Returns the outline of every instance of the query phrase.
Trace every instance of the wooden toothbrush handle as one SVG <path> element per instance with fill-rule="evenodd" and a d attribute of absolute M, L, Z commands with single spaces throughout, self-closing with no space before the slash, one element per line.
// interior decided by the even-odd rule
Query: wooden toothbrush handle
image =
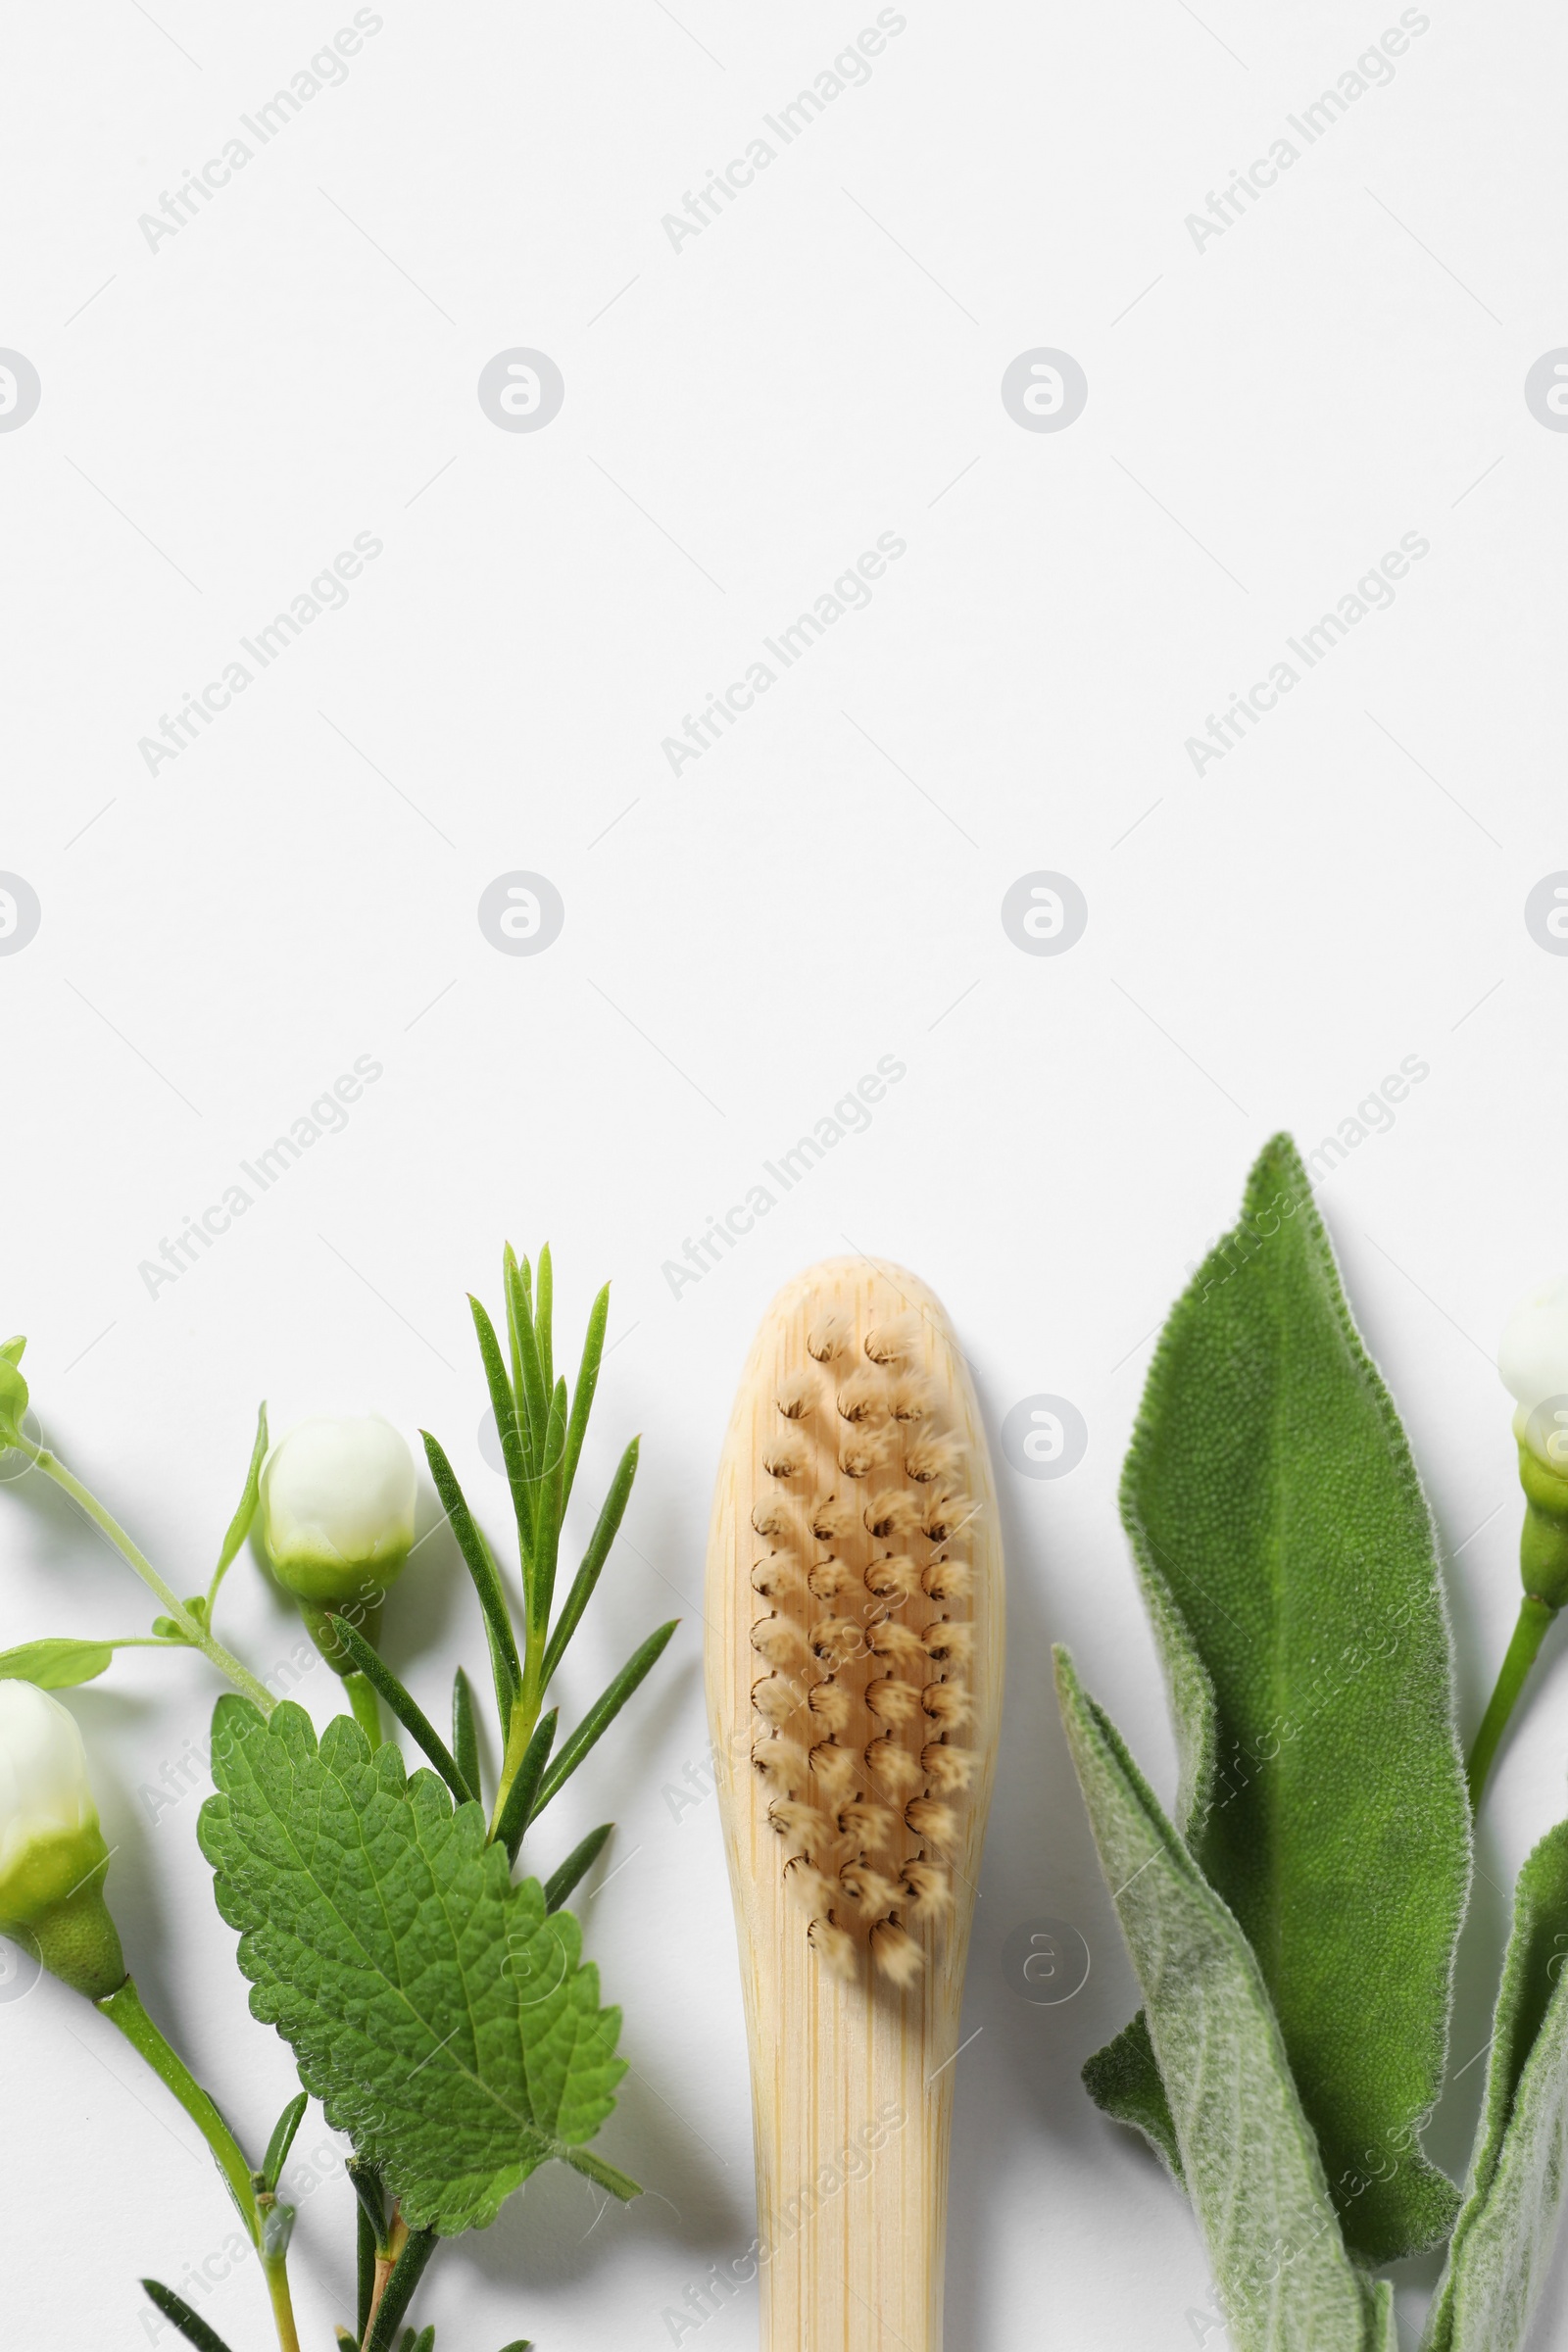
<path fill-rule="evenodd" d="M 823 1973 L 788 1913 L 778 1917 L 767 1874 L 737 1873 L 735 1884 L 761 1892 L 757 1916 L 742 1922 L 743 1977 L 752 2071 L 757 2180 L 761 2352 L 943 2352 L 944 2265 L 951 2128 L 969 1906 L 950 1925 L 942 1959 L 917 1985 L 904 1992 L 882 1984 L 845 1985 Z M 737 1805 L 729 1813 L 743 1837 L 745 1816 Z"/>

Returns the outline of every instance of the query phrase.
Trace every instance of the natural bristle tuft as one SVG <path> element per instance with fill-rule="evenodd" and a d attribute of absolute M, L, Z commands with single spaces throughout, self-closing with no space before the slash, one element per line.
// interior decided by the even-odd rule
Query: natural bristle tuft
<path fill-rule="evenodd" d="M 802 1702 L 801 1690 L 785 1676 L 775 1672 L 760 1679 L 753 1687 L 752 1697 L 754 1709 L 766 1721 L 774 1725 L 781 1725 L 797 1712 Z"/>
<path fill-rule="evenodd" d="M 901 1890 L 898 1885 L 870 1864 L 859 1862 L 847 1865 L 840 1875 L 841 1886 L 865 1917 L 875 1919 L 884 1917 L 899 1901 Z"/>
<path fill-rule="evenodd" d="M 933 1599 L 942 1602 L 955 1601 L 967 1597 L 971 1585 L 970 1565 L 965 1561 L 943 1558 L 932 1562 L 926 1571 L 923 1580 L 925 1592 Z"/>
<path fill-rule="evenodd" d="M 806 1583 L 810 1593 L 824 1603 L 835 1603 L 855 1590 L 861 1580 L 852 1566 L 836 1555 L 814 1563 L 807 1573 Z"/>
<path fill-rule="evenodd" d="M 798 1477 L 806 1465 L 808 1457 L 805 1444 L 798 1434 L 791 1432 L 774 1438 L 763 1449 L 763 1464 L 769 1475 L 780 1480 L 788 1480 Z"/>
<path fill-rule="evenodd" d="M 848 1730 L 854 1716 L 856 1703 L 854 1695 L 848 1688 L 830 1679 L 816 1685 L 809 1692 L 808 1702 L 810 1711 L 828 1732 L 835 1734 Z"/>
<path fill-rule="evenodd" d="M 863 1431 L 844 1441 L 839 1452 L 839 1465 L 845 1476 L 858 1481 L 865 1479 L 882 1464 L 886 1456 L 886 1445 L 876 1432 Z"/>
<path fill-rule="evenodd" d="M 821 1809 L 801 1800 L 785 1798 L 777 1800 L 769 1807 L 769 1818 L 782 1838 L 799 1851 L 812 1857 L 829 1846 L 833 1837 L 833 1826 Z"/>
<path fill-rule="evenodd" d="M 952 1885 L 948 1872 L 939 1865 L 923 1858 L 906 1864 L 903 1874 L 903 1884 L 910 1898 L 906 1906 L 909 1917 L 918 1923 L 944 1918 L 952 1906 Z"/>
<path fill-rule="evenodd" d="M 896 1421 L 905 1424 L 915 1424 L 928 1417 L 932 1410 L 933 1400 L 929 1384 L 918 1377 L 906 1375 L 895 1381 L 890 1392 L 890 1409 Z"/>
<path fill-rule="evenodd" d="M 865 1370 L 857 1370 L 839 1389 L 836 1399 L 837 1411 L 842 1419 L 854 1425 L 875 1425 L 888 1418 L 888 1401 L 885 1384 Z"/>
<path fill-rule="evenodd" d="M 957 1816 L 953 1806 L 945 1802 L 922 1797 L 911 1800 L 906 1807 L 905 1818 L 907 1825 L 915 1835 L 943 1848 L 951 1847 L 956 1840 L 957 1832 Z"/>
<path fill-rule="evenodd" d="M 938 1742 L 928 1744 L 922 1751 L 922 1764 L 927 1776 L 928 1786 L 940 1795 L 962 1793 L 971 1787 L 977 1760 L 974 1751 Z"/>
<path fill-rule="evenodd" d="M 907 1987 L 919 1978 L 925 1964 L 921 1948 L 901 1925 L 891 1920 L 883 1920 L 872 1928 L 870 1937 L 872 1955 L 879 1972 L 900 1987 Z"/>
<path fill-rule="evenodd" d="M 918 1496 L 903 1490 L 886 1490 L 873 1493 L 862 1513 L 864 1527 L 878 1542 L 909 1536 L 919 1532 L 923 1506 Z"/>
<path fill-rule="evenodd" d="M 808 1929 L 808 1940 L 826 1968 L 839 1978 L 852 1981 L 858 1973 L 858 1955 L 854 1938 L 844 1929 L 822 1918 L 814 1918 Z"/>
<path fill-rule="evenodd" d="M 844 1668 L 865 1653 L 866 1638 L 863 1629 L 850 1618 L 821 1621 L 810 1628 L 809 1645 L 816 1657 L 829 1667 Z"/>
<path fill-rule="evenodd" d="M 846 1327 L 840 1318 L 831 1315 L 822 1318 L 813 1326 L 808 1337 L 807 1344 L 808 1351 L 815 1361 L 822 1363 L 830 1361 L 842 1351 L 847 1336 Z"/>
<path fill-rule="evenodd" d="M 776 1832 L 791 1913 L 828 1973 L 906 1988 L 930 1965 L 956 1911 L 952 1864 L 961 1864 L 982 1760 L 973 1743 L 975 1648 L 973 1554 L 990 1559 L 983 1539 L 965 1536 L 990 1486 L 986 1465 L 968 1452 L 974 1409 L 939 1316 L 849 1305 L 849 1285 L 820 1288 L 803 1344 L 800 1321 L 760 1376 L 747 1441 L 750 1483 L 742 1504 L 760 1541 L 741 1559 L 753 1597 L 746 1622 L 756 1814 Z"/>
<path fill-rule="evenodd" d="M 912 1316 L 905 1316 L 876 1327 L 867 1333 L 863 1346 L 865 1355 L 873 1362 L 884 1367 L 902 1367 L 913 1349 L 918 1340 L 918 1319 Z"/>
<path fill-rule="evenodd" d="M 966 1688 L 951 1680 L 927 1685 L 922 1690 L 922 1705 L 926 1714 L 945 1731 L 962 1728 L 973 1719 L 973 1703 Z"/>

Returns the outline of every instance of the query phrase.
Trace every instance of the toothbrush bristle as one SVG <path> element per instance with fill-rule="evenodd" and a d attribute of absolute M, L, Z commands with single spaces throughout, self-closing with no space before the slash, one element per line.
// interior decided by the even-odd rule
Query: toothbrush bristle
<path fill-rule="evenodd" d="M 783 1364 L 770 1389 L 759 1458 L 767 1483 L 751 1515 L 766 1550 L 751 1572 L 761 1606 L 750 1634 L 762 1670 L 752 1686 L 760 1803 L 786 1849 L 783 1868 L 821 1966 L 847 1978 L 870 1968 L 895 1989 L 912 1985 L 926 1965 L 931 1936 L 954 1911 L 953 1879 L 941 1856 L 956 1850 L 980 1758 L 963 1740 L 975 1715 L 966 1678 L 973 1661 L 972 1576 L 962 1536 L 978 1507 L 967 1492 L 965 1446 L 941 1381 L 923 1370 L 927 1333 L 918 1315 L 865 1324 L 836 1308 L 819 1313 L 808 1332 L 804 1361 Z"/>
<path fill-rule="evenodd" d="M 918 1341 L 918 1320 L 912 1316 L 906 1316 L 872 1329 L 866 1336 L 863 1346 L 866 1358 L 885 1368 L 901 1369 Z"/>
<path fill-rule="evenodd" d="M 924 1955 L 918 1943 L 894 1920 L 882 1920 L 871 1929 L 870 1939 L 872 1955 L 878 1970 L 900 1988 L 906 1987 L 917 1980 L 924 1968 Z"/>
<path fill-rule="evenodd" d="M 933 1658 L 960 1667 L 967 1667 L 972 1659 L 973 1628 L 966 1624 L 956 1624 L 945 1617 L 927 1627 L 920 1638 L 929 1655 Z"/>
<path fill-rule="evenodd" d="M 756 1710 L 764 1720 L 775 1726 L 781 1726 L 794 1715 L 802 1703 L 802 1691 L 788 1678 L 775 1672 L 759 1680 L 753 1687 L 753 1703 Z"/>
<path fill-rule="evenodd" d="M 818 1363 L 829 1362 L 842 1351 L 847 1334 L 844 1323 L 838 1316 L 822 1317 L 813 1327 L 807 1339 L 808 1353 Z"/>
<path fill-rule="evenodd" d="M 798 1421 L 807 1414 L 816 1397 L 815 1383 L 803 1375 L 795 1375 L 780 1384 L 776 1399 L 779 1411 L 789 1421 Z"/>
<path fill-rule="evenodd" d="M 872 1865 L 863 1861 L 846 1865 L 840 1875 L 840 1882 L 846 1892 L 868 1920 L 882 1920 L 900 1900 L 901 1887 Z"/>
<path fill-rule="evenodd" d="M 948 1873 L 940 1866 L 923 1858 L 906 1864 L 903 1874 L 903 1886 L 910 1898 L 906 1906 L 910 1918 L 917 1922 L 944 1917 L 952 1900 L 951 1882 Z"/>
<path fill-rule="evenodd" d="M 832 1974 L 846 1980 L 853 1980 L 858 1973 L 858 1952 L 854 1937 L 845 1930 L 824 1917 L 814 1917 L 807 1931 L 808 1939 L 824 1965 Z"/>
<path fill-rule="evenodd" d="M 797 1477 L 807 1463 L 807 1449 L 802 1438 L 792 1430 L 774 1437 L 763 1449 L 763 1465 L 772 1477 L 784 1481 Z"/>
<path fill-rule="evenodd" d="M 922 1572 L 918 1562 L 904 1554 L 888 1554 L 874 1560 L 864 1573 L 864 1585 L 876 1598 L 900 1602 L 912 1601 L 920 1592 Z M 919 1637 L 911 1634 L 911 1639 L 918 1643 Z"/>
<path fill-rule="evenodd" d="M 945 1802 L 926 1797 L 912 1799 L 905 1808 L 905 1820 L 916 1836 L 944 1848 L 949 1847 L 956 1840 L 958 1818 L 954 1808 Z"/>
<path fill-rule="evenodd" d="M 813 1564 L 807 1574 L 807 1588 L 816 1599 L 829 1603 L 842 1599 L 860 1581 L 852 1567 L 835 1555 Z"/>
<path fill-rule="evenodd" d="M 853 1694 L 846 1687 L 831 1679 L 816 1685 L 808 1694 L 808 1703 L 811 1712 L 828 1732 L 838 1734 L 848 1729 L 853 1718 L 855 1703 Z"/>
<path fill-rule="evenodd" d="M 922 1761 L 929 1787 L 944 1795 L 964 1792 L 972 1784 L 976 1759 L 973 1750 L 950 1746 L 945 1742 L 928 1743 L 922 1751 Z"/>

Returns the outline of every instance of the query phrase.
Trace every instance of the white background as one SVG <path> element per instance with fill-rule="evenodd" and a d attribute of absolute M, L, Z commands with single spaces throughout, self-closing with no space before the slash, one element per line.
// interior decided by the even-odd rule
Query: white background
<path fill-rule="evenodd" d="M 1566 441 L 1526 410 L 1525 370 L 1568 337 L 1561 302 L 1563 20 L 1542 4 L 1430 12 L 1429 30 L 1247 214 L 1200 249 L 1186 222 L 1399 16 L 1336 0 L 1289 27 L 1255 0 L 905 10 L 906 29 L 723 215 L 676 251 L 661 221 L 876 17 L 854 7 L 405 5 L 206 209 L 154 248 L 138 223 L 352 17 L 350 8 L 97 0 L 10 14 L 0 39 L 5 264 L 0 338 L 39 369 L 39 412 L 0 444 L 8 682 L 0 862 L 39 894 L 39 934 L 0 966 L 6 1069 L 2 1323 L 22 1330 L 43 1428 L 187 1591 L 202 1583 L 241 1480 L 253 1414 L 370 1407 L 440 1433 L 498 1538 L 504 1493 L 477 1450 L 482 1393 L 463 1294 L 495 1291 L 501 1240 L 554 1242 L 566 1330 L 612 1276 L 613 1339 L 577 1508 L 640 1427 L 644 1465 L 622 1542 L 564 1679 L 580 1703 L 660 1617 L 684 1616 L 667 1662 L 552 1817 L 544 1862 L 612 1810 L 616 1874 L 584 1910 L 633 2069 L 601 2145 L 657 2193 L 600 2222 L 586 2182 L 549 2173 L 430 2274 L 442 2352 L 667 2345 L 666 2310 L 753 2237 L 747 2066 L 716 1807 L 667 1794 L 704 1756 L 699 1603 L 709 1486 L 744 1347 L 776 1284 L 847 1246 L 903 1258 L 947 1298 L 992 1418 L 1048 1390 L 1085 1414 L 1088 1455 L 1055 1483 L 1001 1472 L 1011 1582 L 1008 1711 L 959 2066 L 948 2327 L 954 2352 L 1221 2345 L 1193 2220 L 1151 2158 L 1090 2108 L 1076 2070 L 1135 2003 L 1048 1694 L 1048 1641 L 1064 1638 L 1168 1793 L 1171 1742 L 1113 1495 L 1153 1331 L 1276 1125 L 1315 1147 L 1407 1055 L 1431 1073 L 1320 1187 L 1356 1310 L 1409 1427 L 1444 1534 L 1470 1726 L 1517 1606 L 1513 1445 L 1491 1352 L 1512 1296 L 1562 1261 L 1561 961 L 1526 932 L 1526 893 L 1568 860 L 1559 768 Z M 146 2341 L 139 2274 L 179 2281 L 232 2233 L 225 2198 L 189 2128 L 87 2006 L 50 1982 L 0 2011 L 6 2341 L 29 2352 L 128 2352 Z M 216 1687 L 201 1664 L 131 1656 L 75 1695 L 116 1853 L 110 1892 L 144 1991 L 254 2147 L 294 2085 L 286 2048 L 252 2022 L 194 1840 L 197 1789 L 151 1820 L 145 1789 L 202 1737 Z M 1558 1640 L 1486 1811 L 1454 2059 L 1483 2047 L 1511 1874 L 1563 1805 L 1568 1668 Z M 5 1637 L 145 1628 L 141 1589 L 30 1481 L 0 1493 Z M 661 744 L 886 531 L 907 552 L 719 744 L 673 775 Z M 1197 774 L 1184 744 L 1408 532 L 1431 553 L 1240 746 Z M 884 1054 L 907 1065 L 874 1117 L 678 1298 L 662 1268 Z M 384 1067 L 350 1118 L 155 1297 L 138 1269 L 361 1054 Z M 194 744 L 151 773 L 137 746 L 363 531 L 383 554 Z M 298 2142 L 297 2303 L 312 2347 L 351 2313 L 352 2203 L 316 2110 Z M 437 1535 L 389 1611 L 388 1652 L 431 1709 L 481 1643 L 473 1599 Z M 1076 2001 L 1031 2009 L 1002 1980 L 1006 1932 L 1047 1912 L 1080 1927 L 1094 1967 Z M 1000 401 L 1003 368 L 1032 346 L 1063 347 L 1088 372 L 1088 409 L 1059 434 L 1022 431 Z M 567 396 L 545 431 L 498 431 L 475 399 L 480 368 L 513 345 L 552 355 Z M 498 955 L 475 920 L 483 887 L 518 867 L 557 884 L 565 928 L 537 958 Z M 999 919 L 1006 887 L 1042 867 L 1079 883 L 1090 924 L 1065 956 L 1021 955 Z M 281 1603 L 242 1560 L 225 1603 L 230 1638 L 264 1671 L 295 1639 Z M 270 2340 L 251 2264 L 198 2299 L 238 2352 Z M 1433 2153 L 1462 2171 L 1482 2066 L 1439 2117 Z M 716 2352 L 756 2342 L 749 2299 L 680 2339 Z M 1568 2346 L 1560 2267 L 1536 2340 Z M 1427 2263 L 1400 2296 L 1412 2343 Z"/>

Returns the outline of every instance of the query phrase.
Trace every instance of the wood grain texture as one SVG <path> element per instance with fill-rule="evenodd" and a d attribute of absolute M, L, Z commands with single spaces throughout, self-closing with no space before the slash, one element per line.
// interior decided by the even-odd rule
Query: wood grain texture
<path fill-rule="evenodd" d="M 893 1265 L 848 1257 L 814 1266 L 781 1291 L 763 1319 L 741 1384 L 716 1481 L 708 1564 L 707 1681 L 711 1734 L 737 1921 L 753 2077 L 763 2352 L 941 2352 L 950 2130 L 964 1968 L 997 1743 L 1003 1684 L 1004 1573 L 994 1484 L 974 1391 L 942 1305 L 917 1278 Z M 758 1532 L 782 1491 L 834 1486 L 860 1503 L 876 1479 L 846 1489 L 832 1458 L 842 1423 L 820 1430 L 813 1457 L 783 1482 L 767 1468 L 789 1424 L 779 1410 L 780 1388 L 803 1375 L 834 1387 L 866 1364 L 865 1340 L 902 1325 L 909 1377 L 926 1388 L 934 1409 L 923 1427 L 956 1439 L 965 1521 L 953 1541 L 906 1536 L 902 1547 L 925 1564 L 961 1551 L 973 1568 L 968 1596 L 945 1606 L 924 1596 L 897 1612 L 918 1632 L 940 1615 L 972 1622 L 973 1656 L 963 1672 L 975 1705 L 972 1724 L 951 1738 L 975 1752 L 973 1786 L 951 1799 L 959 1817 L 948 1854 L 954 1897 L 945 1917 L 909 1926 L 926 1962 L 915 1984 L 902 1990 L 870 1964 L 864 1919 L 857 1921 L 854 1978 L 833 1976 L 807 1938 L 813 1906 L 784 1877 L 788 1850 L 769 1816 L 776 1792 L 752 1762 L 757 1738 L 772 1736 L 754 1708 L 753 1688 L 770 1669 L 754 1647 L 754 1625 L 775 1604 L 753 1588 L 770 1538 Z M 836 1363 L 814 1365 L 807 1339 L 836 1316 L 846 1337 Z M 874 1665 L 861 1658 L 846 1670 L 859 1707 Z M 908 1434 L 893 1428 L 894 1475 L 907 1454 Z M 802 1623 L 826 1613 L 805 1593 Z M 812 1544 L 809 1557 L 853 1547 Z M 812 1659 L 806 1682 L 829 1672 Z"/>

